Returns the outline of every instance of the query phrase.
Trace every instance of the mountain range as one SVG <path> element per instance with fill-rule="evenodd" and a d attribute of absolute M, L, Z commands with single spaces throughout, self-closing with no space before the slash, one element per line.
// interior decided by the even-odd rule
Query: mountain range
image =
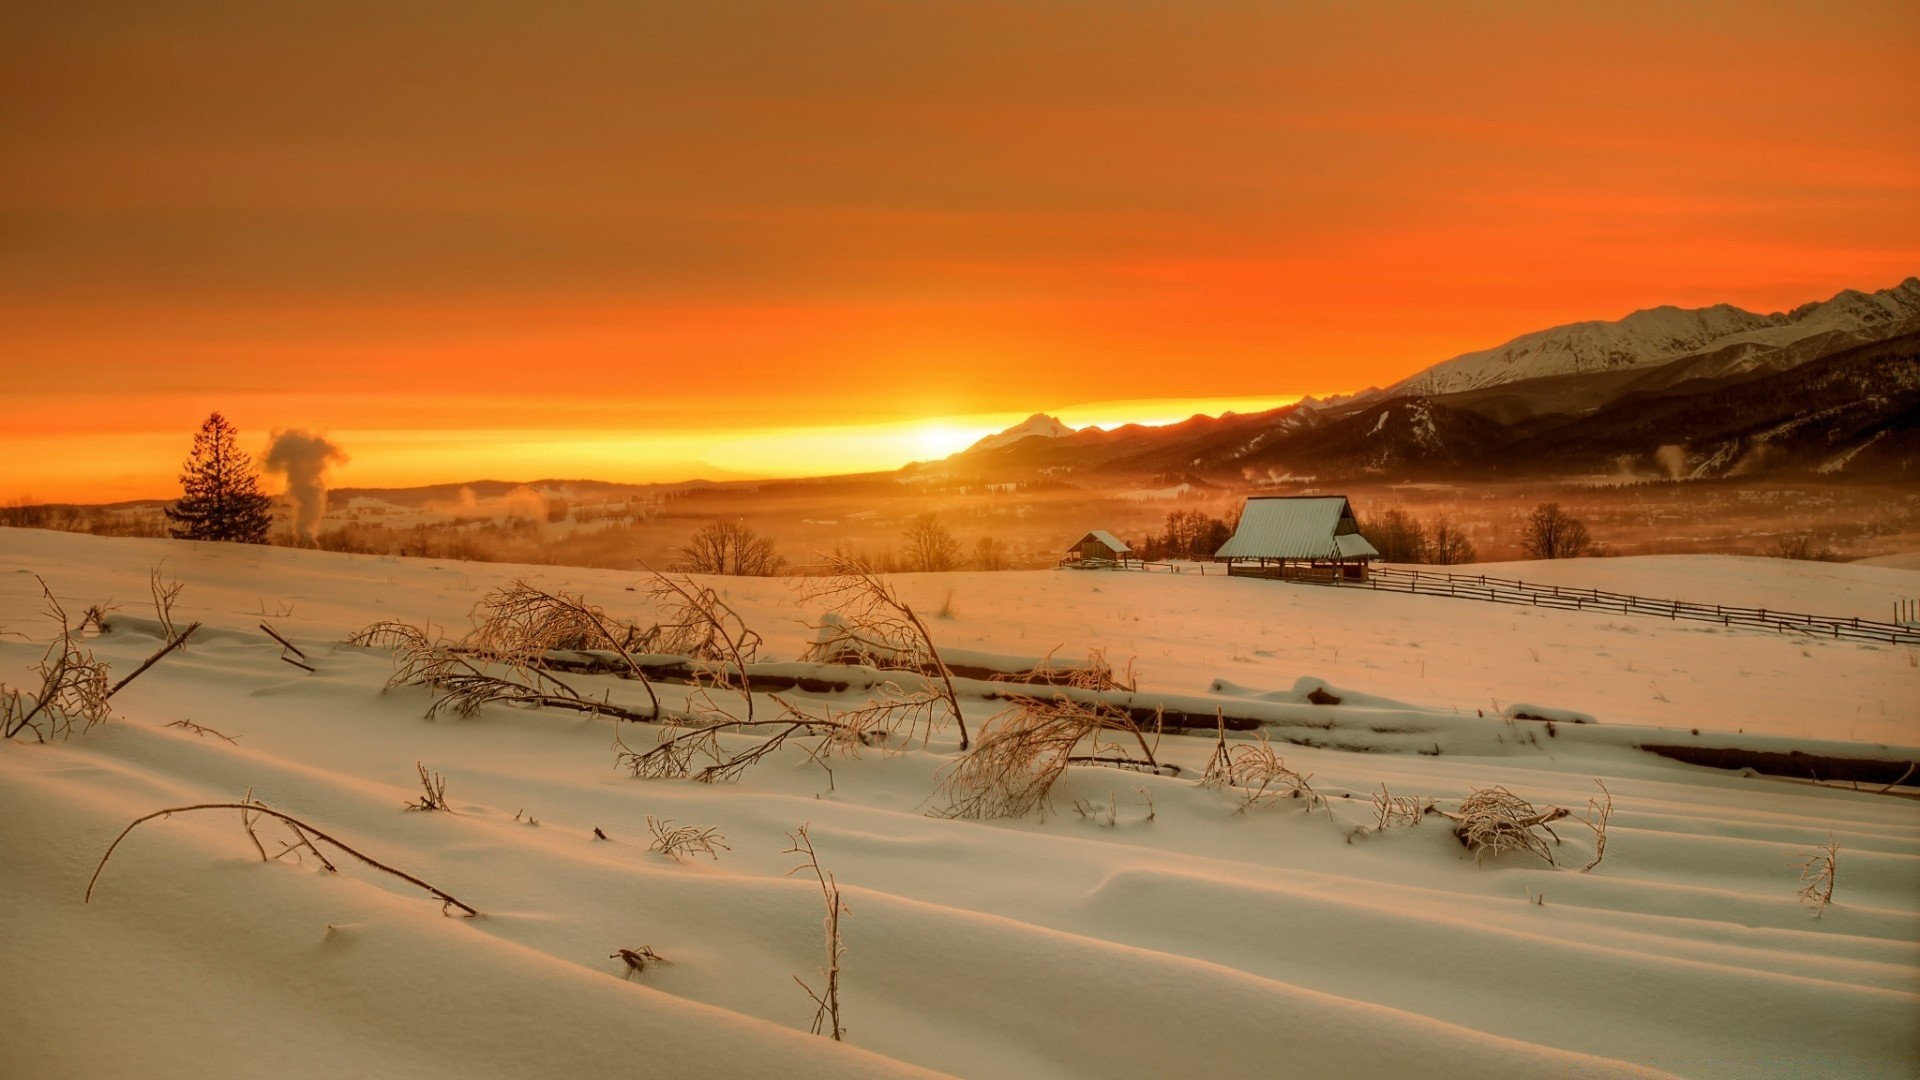
<path fill-rule="evenodd" d="M 1784 312 L 1759 314 L 1725 304 L 1701 309 L 1652 308 L 1612 321 L 1579 322 L 1526 334 L 1497 347 L 1445 360 L 1385 388 L 1248 415 L 1199 416 L 1168 426 L 1073 429 L 1040 414 L 939 463 L 920 465 L 998 481 L 1082 473 L 1274 483 L 1370 478 L 1386 480 L 1639 474 L 1680 479 L 1787 472 L 1888 479 L 1920 475 L 1920 276 L 1892 287 L 1872 294 L 1852 290 Z"/>

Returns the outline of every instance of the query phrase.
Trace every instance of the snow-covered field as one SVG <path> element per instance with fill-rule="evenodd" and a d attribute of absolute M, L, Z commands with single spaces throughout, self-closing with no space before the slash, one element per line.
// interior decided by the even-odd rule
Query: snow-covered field
<path fill-rule="evenodd" d="M 428 721 L 426 689 L 384 691 L 388 654 L 337 643 L 375 619 L 430 620 L 458 632 L 480 596 L 520 575 L 646 621 L 637 573 L 427 561 L 0 529 L 0 681 L 27 684 L 46 637 L 36 572 L 75 616 L 90 603 L 117 602 L 120 628 L 86 642 L 120 677 L 160 644 L 142 629 L 151 566 L 186 583 L 175 616 L 206 628 L 115 697 L 113 719 L 64 743 L 0 743 L 0 1076 L 896 1075 L 932 1071 L 974 1076 L 1568 1076 L 1662 1071 L 1688 1075 L 1914 1075 L 1920 1049 L 1920 801 L 1680 765 L 1597 736 L 1632 724 L 1909 748 L 1920 741 L 1920 660 L 1910 648 L 1812 640 L 1694 624 L 1202 576 L 1055 572 L 904 576 L 899 583 L 944 646 L 1010 654 L 1136 657 L 1141 690 L 1239 701 L 1308 676 L 1492 734 L 1419 753 L 1357 753 L 1273 743 L 1328 801 L 1319 812 L 1291 800 L 1242 812 L 1234 793 L 1195 784 L 1213 739 L 1167 735 L 1158 752 L 1186 776 L 1071 768 L 1047 817 L 984 822 L 931 817 L 955 739 L 817 764 L 796 744 L 724 784 L 634 779 L 615 766 L 612 720 L 502 707 Z M 1889 567 L 1675 556 L 1494 567 L 1487 573 L 1656 596 L 1885 619 L 1892 601 L 1920 596 L 1920 571 Z M 1367 835 L 1379 786 L 1451 805 L 1473 788 L 1499 784 L 1541 806 L 1565 806 L 1556 866 L 1511 855 L 1479 866 L 1441 818 Z M 80 900 L 100 855 L 129 820 L 166 806 L 238 800 L 246 792 L 476 906 L 479 919 L 454 918 L 413 886 L 345 860 L 261 863 L 235 812 L 189 814 L 141 825 L 116 852 L 90 905 Z M 823 959 L 821 889 L 784 850 L 802 823 L 844 897 L 843 1045 L 808 1033 Z M 780 660 L 796 658 L 818 617 L 786 579 L 717 582 Z M 1516 701 L 1595 716 L 1581 737 L 1505 738 L 1497 712 Z M 721 831 L 728 849 L 682 862 L 649 851 L 648 816 Z M 1798 898 L 1800 858 L 1832 836 L 1840 851 L 1833 905 L 1817 918 Z M 1616 801 L 1604 862 L 1585 874 L 1595 838 L 1579 821 L 1599 779 Z M 445 775 L 453 813 L 408 813 L 418 761 Z M 316 673 L 282 663 L 262 619 L 307 651 Z M 615 950 L 645 945 L 667 960 L 625 979 Z M 633 705 L 636 683 L 578 675 L 579 686 Z M 654 729 L 628 723 L 622 737 L 644 749 Z M 185 719 L 235 739 L 165 726 Z M 995 703 L 969 701 L 976 730 Z"/>

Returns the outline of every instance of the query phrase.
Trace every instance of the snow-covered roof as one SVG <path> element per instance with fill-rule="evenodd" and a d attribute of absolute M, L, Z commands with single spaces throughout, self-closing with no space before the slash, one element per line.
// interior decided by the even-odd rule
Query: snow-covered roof
<path fill-rule="evenodd" d="M 1380 552 L 1363 536 L 1356 532 L 1334 536 L 1336 551 L 1339 557 L 1343 559 L 1380 558 Z"/>
<path fill-rule="evenodd" d="M 1216 558 L 1285 559 L 1308 560 L 1378 558 L 1379 552 L 1357 532 L 1348 500 L 1343 496 L 1316 496 L 1312 497 L 1257 497 L 1248 499 L 1234 536 L 1216 552 Z"/>
<path fill-rule="evenodd" d="M 1120 540 L 1108 531 L 1096 529 L 1090 532 L 1074 543 L 1068 550 L 1077 551 L 1089 540 L 1094 540 L 1117 554 L 1129 554 L 1133 551 L 1126 543 Z"/>

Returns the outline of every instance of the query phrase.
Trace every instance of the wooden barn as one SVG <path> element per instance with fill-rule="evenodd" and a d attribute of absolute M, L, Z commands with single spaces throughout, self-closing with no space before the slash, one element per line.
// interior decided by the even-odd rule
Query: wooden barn
<path fill-rule="evenodd" d="M 1095 566 L 1109 564 L 1127 565 L 1135 558 L 1131 547 L 1106 530 L 1092 530 L 1068 549 L 1061 563 L 1069 565 Z"/>
<path fill-rule="evenodd" d="M 1233 537 L 1215 553 L 1216 560 L 1227 562 L 1229 575 L 1268 577 L 1285 580 L 1338 581 L 1365 581 L 1370 563 L 1380 558 L 1379 552 L 1360 533 L 1349 502 L 1345 496 L 1256 496 L 1248 499 Z"/>

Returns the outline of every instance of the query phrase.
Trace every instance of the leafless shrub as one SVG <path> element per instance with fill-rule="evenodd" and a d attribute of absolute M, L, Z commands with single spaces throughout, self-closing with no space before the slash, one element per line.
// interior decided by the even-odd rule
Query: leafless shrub
<path fill-rule="evenodd" d="M 1457 812 L 1437 811 L 1456 823 L 1455 834 L 1475 854 L 1477 863 L 1490 853 L 1497 858 L 1509 851 L 1527 851 L 1539 856 L 1552 865 L 1557 865 L 1545 838 L 1550 835 L 1556 844 L 1560 840 L 1550 827 L 1551 822 L 1567 816 L 1569 812 L 1561 808 L 1550 808 L 1543 811 L 1501 786 L 1475 790 L 1462 800 Z"/>
<path fill-rule="evenodd" d="M 974 819 L 1020 817 L 1038 811 L 1043 817 L 1050 808 L 1051 790 L 1071 764 L 1093 764 L 1162 771 L 1144 734 L 1123 709 L 1062 698 L 1016 697 L 1010 706 L 984 724 L 979 742 L 944 772 L 939 789 L 949 804 L 939 816 Z M 1099 736 L 1106 731 L 1120 731 L 1133 735 L 1142 757 L 1130 757 L 1116 744 L 1104 743 Z M 1088 744 L 1086 753 L 1074 753 L 1084 743 Z"/>
<path fill-rule="evenodd" d="M 680 860 L 683 855 L 704 854 L 717 861 L 719 850 L 731 850 L 717 827 L 700 828 L 691 826 L 674 827 L 672 819 L 661 821 L 649 815 L 645 822 L 654 839 L 649 850 Z"/>
<path fill-rule="evenodd" d="M 805 861 L 789 871 L 789 875 L 809 870 L 819 882 L 826 908 L 824 926 L 826 962 L 820 973 L 824 979 L 823 987 L 819 992 L 795 975 L 795 980 L 817 1006 L 810 1031 L 815 1034 L 828 1033 L 834 1041 L 843 1041 L 845 1032 L 841 1021 L 839 995 L 840 960 L 845 951 L 840 934 L 840 917 L 849 911 L 842 901 L 835 877 L 821 868 L 808 832 L 808 825 L 803 825 L 788 834 L 790 844 L 785 853 L 804 855 Z"/>
<path fill-rule="evenodd" d="M 421 763 L 416 761 L 416 768 L 423 791 L 423 795 L 413 802 L 406 804 L 405 808 L 409 811 L 432 812 L 437 811 L 452 812 L 445 795 L 445 779 L 443 775 L 431 772 Z"/>
<path fill-rule="evenodd" d="M 395 669 L 387 684 L 389 689 L 413 684 L 439 691 L 426 715 L 432 719 L 447 711 L 469 718 L 489 704 L 555 708 L 631 721 L 654 721 L 663 716 L 650 682 L 640 679 L 652 702 L 649 711 L 639 712 L 601 700 L 588 699 L 567 683 L 539 666 L 496 657 L 433 636 L 429 630 L 391 621 L 376 623 L 349 637 L 348 644 L 393 647 Z"/>
<path fill-rule="evenodd" d="M 1311 774 L 1302 774 L 1287 766 L 1283 757 L 1273 749 L 1264 732 L 1258 732 L 1256 740 L 1227 743 L 1223 722 L 1219 727 L 1216 744 L 1201 777 L 1201 786 L 1236 789 L 1239 793 L 1239 814 L 1261 806 L 1276 805 L 1281 799 L 1298 799 L 1308 811 L 1325 806 L 1325 799 L 1310 785 Z"/>
<path fill-rule="evenodd" d="M 1829 562 L 1842 561 L 1842 557 L 1832 546 L 1819 543 L 1811 533 L 1780 537 L 1762 553 L 1772 558 Z"/>
<path fill-rule="evenodd" d="M 969 750 L 970 738 L 950 673 L 922 620 L 865 558 L 838 550 L 822 556 L 829 577 L 809 579 L 802 594 L 804 601 L 826 604 L 834 614 L 815 628 L 820 635 L 803 659 L 824 660 L 849 654 L 872 666 L 917 671 L 929 676 L 931 689 L 946 705 L 947 716 L 958 726 L 961 752 Z"/>
<path fill-rule="evenodd" d="M 189 719 L 181 719 L 169 723 L 164 726 L 172 728 L 180 728 L 190 731 L 200 737 L 211 734 L 237 746 L 237 737 L 227 735 L 210 727 L 198 724 Z"/>
<path fill-rule="evenodd" d="M 636 948 L 621 948 L 608 957 L 622 960 L 625 965 L 624 977 L 630 980 L 633 975 L 641 973 L 651 964 L 671 964 L 648 946 L 642 945 Z"/>
<path fill-rule="evenodd" d="M 744 701 L 745 721 L 753 721 L 754 705 L 747 666 L 754 661 L 763 639 L 748 627 L 742 617 L 711 588 L 697 584 L 686 578 L 676 579 L 654 571 L 648 592 L 664 609 L 663 621 L 656 629 L 658 636 L 656 647 L 665 652 L 719 663 L 716 669 L 695 669 L 697 675 L 704 670 L 717 686 L 734 689 Z"/>
<path fill-rule="evenodd" d="M 108 700 L 114 690 L 108 686 L 106 664 L 96 661 L 91 651 L 81 647 L 76 629 L 46 583 L 36 576 L 45 600 L 45 615 L 58 626 L 58 633 L 34 669 L 42 684 L 36 692 L 0 685 L 0 732 L 9 740 L 28 730 L 42 743 L 50 737 L 69 738 L 77 729 L 83 732 L 106 719 L 112 710 Z"/>
<path fill-rule="evenodd" d="M 1838 843 L 1830 832 L 1827 842 L 1812 851 L 1798 853 L 1801 885 L 1796 891 L 1802 903 L 1813 909 L 1816 918 L 1822 916 L 1833 900 L 1838 853 Z"/>
<path fill-rule="evenodd" d="M 1601 797 L 1590 797 L 1584 823 L 1593 831 L 1595 839 L 1595 849 L 1593 857 L 1580 871 L 1584 873 L 1598 866 L 1604 858 L 1608 839 L 1608 828 L 1613 810 L 1613 799 L 1603 780 L 1594 780 L 1601 792 Z"/>
<path fill-rule="evenodd" d="M 1384 831 L 1391 828 L 1417 825 L 1425 814 L 1435 809 L 1431 801 L 1416 796 L 1393 796 L 1383 782 L 1379 792 L 1371 797 L 1376 813 L 1375 831 Z"/>
<path fill-rule="evenodd" d="M 598 607 L 587 602 L 582 594 L 542 590 L 521 578 L 484 595 L 472 610 L 474 629 L 464 643 L 475 650 L 500 658 L 536 663 L 551 650 L 635 649 L 648 650 L 653 632 L 614 618 Z"/>
<path fill-rule="evenodd" d="M 200 804 L 168 808 L 145 815 L 132 821 L 107 848 L 87 886 L 84 902 L 89 902 L 99 878 L 112 854 L 134 829 L 145 822 L 179 813 L 212 810 L 240 810 L 243 826 L 264 861 L 270 861 L 252 828 L 253 815 L 262 815 L 279 820 L 290 829 L 297 840 L 282 850 L 281 856 L 298 849 L 308 850 L 320 858 L 326 869 L 333 872 L 335 868 L 312 842 L 316 840 L 325 843 L 376 869 L 417 886 L 442 902 L 444 910 L 455 907 L 470 917 L 480 914 L 477 910 L 440 889 L 412 875 L 372 858 L 304 821 L 268 807 L 248 795 L 244 802 Z"/>
<path fill-rule="evenodd" d="M 655 719 L 661 714 L 659 699 L 645 671 L 634 658 L 635 651 L 654 651 L 660 637 L 660 628 L 641 629 L 637 624 L 619 621 L 585 600 L 583 594 L 548 592 L 519 579 L 484 596 L 473 611 L 474 629 L 455 651 L 472 652 L 511 665 L 518 672 L 543 672 L 551 651 L 607 650 L 619 655 L 629 677 L 640 682 L 649 698 Z M 569 686 L 562 696 L 577 698 Z M 546 681 L 564 686 L 548 675 Z"/>

